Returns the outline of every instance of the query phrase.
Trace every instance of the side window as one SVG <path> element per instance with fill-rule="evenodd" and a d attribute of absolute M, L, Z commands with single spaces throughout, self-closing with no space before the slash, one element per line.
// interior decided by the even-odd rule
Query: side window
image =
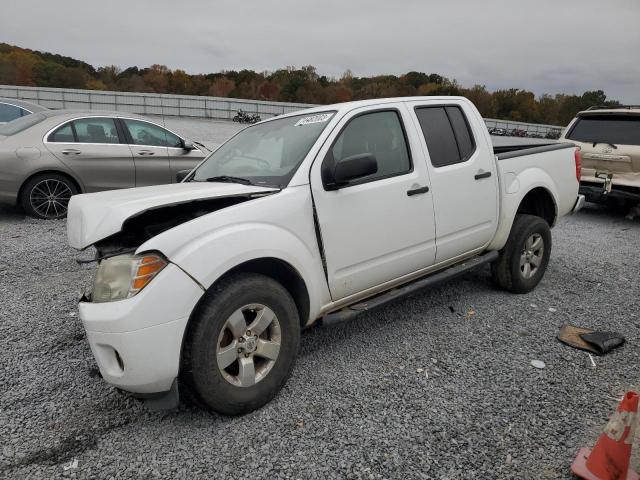
<path fill-rule="evenodd" d="M 475 143 L 471 131 L 462 111 L 459 107 L 424 107 L 415 109 L 422 130 L 433 166 L 440 167 L 463 162 L 467 160 L 475 150 Z"/>
<path fill-rule="evenodd" d="M 21 114 L 21 116 L 25 116 L 30 114 L 33 113 L 29 111 L 21 108 L 20 110 Z"/>
<path fill-rule="evenodd" d="M 73 123 L 78 143 L 99 143 L 116 144 L 120 143 L 114 119 L 108 118 L 85 118 L 74 120 Z"/>
<path fill-rule="evenodd" d="M 466 161 L 472 154 L 475 150 L 475 142 L 470 127 L 462 110 L 458 106 L 445 107 L 454 131 L 460 153 L 461 161 Z"/>
<path fill-rule="evenodd" d="M 182 148 L 182 140 L 177 136 L 159 126 L 146 122 L 128 119 L 123 119 L 129 133 L 133 144 L 138 145 L 169 147 Z"/>
<path fill-rule="evenodd" d="M 378 164 L 378 172 L 357 182 L 376 180 L 380 178 L 398 175 L 410 172 L 412 167 L 409 153 L 404 132 L 398 112 L 394 111 L 381 111 L 358 116 L 351 120 L 336 139 L 331 150 L 334 163 L 351 156 L 366 153 L 374 154 Z M 330 155 L 326 161 L 331 161 Z"/>
<path fill-rule="evenodd" d="M 0 122 L 4 123 L 9 122 L 20 117 L 21 117 L 21 109 L 13 105 L 8 104 L 0 103 Z"/>
<path fill-rule="evenodd" d="M 73 133 L 72 123 L 68 122 L 67 124 L 61 126 L 52 133 L 49 136 L 47 140 L 50 142 L 56 142 L 71 143 L 75 142 L 74 131 Z"/>

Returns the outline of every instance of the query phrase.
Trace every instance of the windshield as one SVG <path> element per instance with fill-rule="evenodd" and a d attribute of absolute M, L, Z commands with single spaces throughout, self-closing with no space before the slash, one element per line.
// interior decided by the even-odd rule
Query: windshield
<path fill-rule="evenodd" d="M 9 122 L 5 124 L 0 126 L 0 135 L 10 136 L 23 131 L 32 126 L 43 121 L 46 117 L 39 113 L 33 113 Z"/>
<path fill-rule="evenodd" d="M 580 117 L 567 136 L 568 139 L 584 142 L 593 143 L 605 143 L 615 145 L 640 145 L 640 115 L 604 115 L 592 116 L 588 116 Z"/>
<path fill-rule="evenodd" d="M 249 127 L 237 134 L 211 154 L 194 172 L 191 181 L 236 181 L 254 184 L 282 187 L 286 186 L 335 112 L 323 112 L 276 119 Z"/>

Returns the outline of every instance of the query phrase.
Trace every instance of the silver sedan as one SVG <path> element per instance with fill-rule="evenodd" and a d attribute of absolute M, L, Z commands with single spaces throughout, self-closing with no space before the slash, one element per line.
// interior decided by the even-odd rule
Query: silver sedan
<path fill-rule="evenodd" d="M 196 147 L 192 142 L 141 116 L 113 112 L 49 110 L 28 115 L 0 126 L 0 202 L 21 206 L 26 213 L 37 218 L 61 218 L 66 215 L 69 199 L 73 194 L 176 182 L 178 171 L 192 169 L 205 155 L 204 150 Z"/>

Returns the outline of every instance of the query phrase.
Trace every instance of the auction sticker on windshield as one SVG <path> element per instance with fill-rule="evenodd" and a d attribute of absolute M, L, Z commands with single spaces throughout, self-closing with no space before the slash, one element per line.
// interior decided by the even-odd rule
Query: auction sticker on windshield
<path fill-rule="evenodd" d="M 305 117 L 299 120 L 294 126 L 310 125 L 308 124 L 322 123 L 326 122 L 335 114 L 332 112 L 330 113 L 323 113 Z"/>

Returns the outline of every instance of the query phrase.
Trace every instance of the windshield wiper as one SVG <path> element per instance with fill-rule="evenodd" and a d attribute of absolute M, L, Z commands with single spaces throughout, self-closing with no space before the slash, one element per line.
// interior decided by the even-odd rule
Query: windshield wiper
<path fill-rule="evenodd" d="M 593 141 L 593 145 L 591 146 L 595 147 L 597 144 L 602 143 L 610 146 L 614 149 L 615 149 L 619 148 L 615 145 L 609 142 L 599 141 Z"/>
<path fill-rule="evenodd" d="M 242 177 L 230 176 L 226 175 L 217 176 L 211 177 L 206 179 L 207 182 L 218 182 L 233 183 L 237 183 L 247 185 L 253 185 L 253 183 L 248 179 Z"/>

